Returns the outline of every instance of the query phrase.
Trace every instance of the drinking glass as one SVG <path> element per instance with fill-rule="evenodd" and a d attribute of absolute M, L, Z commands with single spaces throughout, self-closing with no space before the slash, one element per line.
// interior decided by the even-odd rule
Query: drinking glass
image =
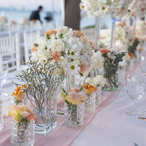
<path fill-rule="evenodd" d="M 143 55 L 140 60 L 140 67 L 142 72 L 146 75 L 146 59 Z"/>
<path fill-rule="evenodd" d="M 9 95 L 8 94 L 2 91 L 2 84 L 7 80 L 8 72 L 8 63 L 6 61 L 2 61 L 1 63 L 0 61 L 0 97 L 4 97 Z"/>
<path fill-rule="evenodd" d="M 126 87 L 127 93 L 134 102 L 134 106 L 132 111 L 127 111 L 127 113 L 126 111 L 127 115 L 132 116 L 142 116 L 142 112 L 141 111 L 137 111 L 136 112 L 135 107 L 137 100 L 138 100 L 142 98 L 145 92 L 145 75 L 141 73 L 131 73 L 129 74 L 128 74 L 127 78 Z"/>

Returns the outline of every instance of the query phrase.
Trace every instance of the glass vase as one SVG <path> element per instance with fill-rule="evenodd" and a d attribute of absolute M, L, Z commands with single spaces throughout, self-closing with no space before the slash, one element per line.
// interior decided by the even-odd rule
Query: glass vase
<path fill-rule="evenodd" d="M 35 137 L 34 128 L 35 126 L 34 122 L 24 121 L 26 122 L 20 122 L 18 123 L 14 121 L 11 121 L 11 145 L 14 146 L 34 146 L 35 141 Z"/>
<path fill-rule="evenodd" d="M 106 77 L 106 83 L 103 89 L 102 87 L 103 92 L 104 91 L 117 91 L 118 89 L 118 68 L 116 72 L 115 69 L 111 69 L 113 68 L 110 69 L 106 71 L 105 70 L 103 75 L 105 79 Z"/>
<path fill-rule="evenodd" d="M 3 123 L 3 113 L 2 100 L 0 98 L 0 130 L 1 132 L 4 126 Z"/>
<path fill-rule="evenodd" d="M 96 91 L 95 104 L 98 105 L 101 103 L 101 86 L 97 87 L 98 89 Z"/>
<path fill-rule="evenodd" d="M 47 93 L 43 94 L 39 92 L 30 90 L 30 91 L 25 94 L 25 103 L 28 107 L 29 108 L 37 115 L 37 118 L 35 122 L 35 134 L 41 135 L 45 135 L 45 136 L 57 126 L 57 98 L 56 91 L 52 93 Z M 35 97 L 33 96 L 34 94 L 32 94 L 34 91 L 35 93 Z"/>
<path fill-rule="evenodd" d="M 112 12 L 111 14 L 112 20 L 112 26 L 111 33 L 111 37 L 110 50 L 113 48 L 114 48 L 115 34 L 115 27 L 116 17 L 115 13 Z"/>
<path fill-rule="evenodd" d="M 124 85 L 125 83 L 125 64 L 121 65 L 123 66 L 119 66 L 119 71 L 118 76 L 119 80 L 118 78 L 119 84 L 120 85 Z"/>
<path fill-rule="evenodd" d="M 64 124 L 68 127 L 79 127 L 83 125 L 83 120 L 84 108 L 84 104 L 77 105 L 73 105 L 65 103 L 65 107 L 64 120 Z"/>
<path fill-rule="evenodd" d="M 96 112 L 95 111 L 95 103 L 96 91 L 92 94 L 87 94 L 89 95 L 85 94 L 84 93 L 85 97 L 85 102 L 84 113 L 88 114 Z"/>
<path fill-rule="evenodd" d="M 100 50 L 100 16 L 96 16 L 98 17 L 95 17 L 95 52 L 98 52 L 96 51 Z"/>

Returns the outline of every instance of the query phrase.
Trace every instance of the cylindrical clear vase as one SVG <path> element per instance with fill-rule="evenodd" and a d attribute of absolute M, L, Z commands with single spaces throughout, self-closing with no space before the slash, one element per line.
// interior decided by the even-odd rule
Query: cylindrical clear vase
<path fill-rule="evenodd" d="M 64 120 L 64 124 L 68 127 L 79 127 L 83 125 L 83 120 L 84 108 L 84 104 L 77 105 L 73 105 L 65 103 L 65 107 Z"/>
<path fill-rule="evenodd" d="M 101 86 L 96 87 L 98 88 L 96 91 L 95 104 L 98 105 L 101 103 Z"/>
<path fill-rule="evenodd" d="M 100 50 L 100 16 L 97 16 L 95 19 L 95 51 L 98 52 L 96 51 Z"/>
<path fill-rule="evenodd" d="M 26 122 L 20 122 L 18 123 L 14 121 L 11 121 L 11 145 L 14 146 L 34 146 L 35 140 L 35 136 L 34 129 L 35 125 L 34 122 L 24 121 Z"/>
<path fill-rule="evenodd" d="M 123 66 L 119 66 L 119 71 L 118 76 L 119 80 L 118 78 L 119 84 L 120 85 L 124 85 L 125 83 L 125 66 L 126 64 L 121 65 Z"/>
<path fill-rule="evenodd" d="M 107 70 L 109 71 L 104 73 L 104 77 L 106 78 L 106 83 L 103 89 L 102 87 L 103 92 L 104 91 L 117 91 L 118 89 L 118 69 L 115 73 L 115 68 L 114 70 L 110 69 L 111 70 Z"/>
<path fill-rule="evenodd" d="M 95 92 L 89 95 L 90 94 L 86 95 L 88 94 L 84 94 L 85 96 L 85 102 L 84 113 L 88 114 L 96 112 L 95 111 L 95 102 L 96 94 L 96 90 Z"/>
<path fill-rule="evenodd" d="M 4 126 L 3 123 L 3 111 L 2 100 L 0 98 L 0 132 L 2 130 Z"/>

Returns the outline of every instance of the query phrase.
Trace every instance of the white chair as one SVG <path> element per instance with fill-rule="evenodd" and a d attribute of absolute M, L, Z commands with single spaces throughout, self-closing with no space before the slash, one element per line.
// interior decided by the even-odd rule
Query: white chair
<path fill-rule="evenodd" d="M 38 42 L 38 41 L 40 37 L 40 31 L 36 31 L 38 32 L 30 33 L 25 33 L 23 34 L 24 38 L 24 46 L 25 58 L 25 62 L 28 62 L 32 54 L 31 53 L 31 49 L 34 43 L 34 42 Z"/>
<path fill-rule="evenodd" d="M 16 36 L 6 37 L 0 38 L 0 62 L 3 61 L 7 61 L 9 66 L 9 72 L 15 71 L 16 70 L 20 70 L 20 51 L 19 36 L 17 32 L 15 35 Z"/>
<path fill-rule="evenodd" d="M 20 35 L 20 25 L 18 24 L 9 24 L 9 35 L 10 37 L 14 35 L 15 33 L 19 33 Z"/>

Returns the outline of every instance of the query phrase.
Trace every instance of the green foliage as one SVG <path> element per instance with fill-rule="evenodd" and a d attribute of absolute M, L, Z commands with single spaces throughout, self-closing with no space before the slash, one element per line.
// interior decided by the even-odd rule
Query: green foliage
<path fill-rule="evenodd" d="M 46 34 L 46 38 L 49 39 L 50 39 L 50 38 L 49 34 Z"/>
<path fill-rule="evenodd" d="M 63 38 L 63 34 L 61 32 L 60 34 L 60 38 Z"/>
<path fill-rule="evenodd" d="M 35 43 L 35 45 L 34 43 L 35 47 L 38 47 L 39 45 Z"/>

